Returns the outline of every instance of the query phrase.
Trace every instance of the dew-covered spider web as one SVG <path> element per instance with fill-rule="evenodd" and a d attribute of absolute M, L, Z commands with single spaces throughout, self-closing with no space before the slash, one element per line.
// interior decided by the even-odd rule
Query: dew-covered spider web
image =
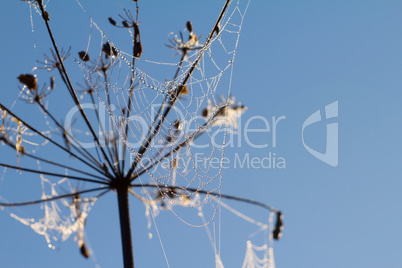
<path fill-rule="evenodd" d="M 118 42 L 109 37 L 91 17 L 91 36 L 84 53 L 89 56 L 89 61 L 83 57 L 76 59 L 84 75 L 87 88 L 81 96 L 84 101 L 89 95 L 94 98 L 100 120 L 101 144 L 119 147 L 117 159 L 124 160 L 124 173 L 136 163 L 133 183 L 141 185 L 158 185 L 158 194 L 151 197 L 173 201 L 194 198 L 196 191 L 186 189 L 204 190 L 211 193 L 219 193 L 221 189 L 222 171 L 222 161 L 226 144 L 236 133 L 238 119 L 247 108 L 236 102 L 231 93 L 234 61 L 244 18 L 248 5 L 248 1 L 232 1 L 224 14 L 217 27 L 213 28 L 215 21 L 207 24 L 210 25 L 204 33 L 197 33 L 197 25 L 188 26 L 189 22 L 183 21 L 184 29 L 168 34 L 164 45 L 177 55 L 166 62 L 156 61 L 144 45 L 141 57 L 133 57 L 133 51 L 127 52 L 119 48 Z M 139 29 L 139 38 L 135 27 L 126 27 L 137 23 L 137 19 L 134 11 L 124 10 L 120 16 L 111 17 L 113 25 L 119 30 L 127 33 L 127 42 L 143 39 L 148 36 Z M 212 207 L 209 220 L 213 219 L 217 206 L 213 201 L 216 197 L 204 194 L 200 203 Z M 174 211 L 182 221 L 188 222 L 179 212 Z M 179 187 L 178 191 L 165 190 L 169 187 Z M 189 225 L 202 226 L 202 223 L 187 222 Z M 182 202 L 177 202 L 181 207 L 188 207 Z M 146 148 L 145 153 L 140 154 L 142 147 Z M 123 21 L 119 26 L 118 19 Z M 141 21 L 141 9 L 139 15 Z"/>
<path fill-rule="evenodd" d="M 224 155 L 226 146 L 232 142 L 237 130 L 238 118 L 248 109 L 235 100 L 233 94 L 237 89 L 232 85 L 233 71 L 242 25 L 249 4 L 248 0 L 227 1 L 221 14 L 216 10 L 216 18 L 201 25 L 187 21 L 182 22 L 182 28 L 166 30 L 166 39 L 157 50 L 152 50 L 152 33 L 146 32 L 147 17 L 141 13 L 141 2 L 108 18 L 108 26 L 93 19 L 81 3 L 76 1 L 88 23 L 89 37 L 78 47 L 66 48 L 58 52 L 54 49 L 44 51 L 44 58 L 39 60 L 32 70 L 36 75 L 22 74 L 18 78 L 22 85 L 18 97 L 21 103 L 30 106 L 39 106 L 40 120 L 22 119 L 5 107 L 1 107 L 1 142 L 17 159 L 9 164 L 2 164 L 4 171 L 0 183 L 0 197 L 8 204 L 10 199 L 2 189 L 11 184 L 5 171 L 12 169 L 21 174 L 32 172 L 39 178 L 36 183 L 29 179 L 29 184 L 39 189 L 41 195 L 31 200 L 51 200 L 39 205 L 43 214 L 34 217 L 22 216 L 8 208 L 11 217 L 32 228 L 36 233 L 43 235 L 50 248 L 54 248 L 54 243 L 74 236 L 83 255 L 85 222 L 94 202 L 106 192 L 111 181 L 123 178 L 131 182 L 131 195 L 145 204 L 145 216 L 148 221 L 149 239 L 157 233 L 162 248 L 163 242 L 157 230 L 157 216 L 164 210 L 170 211 L 180 222 L 192 227 L 205 230 L 211 244 L 216 267 L 224 267 L 225 260 L 220 256 L 220 219 L 223 208 L 240 218 L 256 226 L 259 234 L 266 238 L 262 246 L 255 246 L 248 241 L 243 267 L 274 267 L 272 245 L 269 231 L 272 227 L 272 219 L 264 224 L 239 212 L 221 200 Z M 63 73 L 58 53 L 64 62 L 70 61 L 70 65 L 77 70 L 71 76 L 78 80 L 73 83 Z M 85 181 L 85 197 L 76 193 L 71 181 Z M 35 1 L 29 1 L 37 13 L 43 15 Z M 67 88 L 64 96 L 60 94 L 63 83 Z M 167 57 L 158 58 L 163 48 Z M 93 188 L 97 182 L 103 186 Z M 168 266 L 168 257 L 163 249 Z"/>
<path fill-rule="evenodd" d="M 73 187 L 67 178 L 54 182 L 41 175 L 40 178 L 42 191 L 41 200 L 57 197 L 61 198 L 48 202 L 42 203 L 36 207 L 31 208 L 29 215 L 21 209 L 13 210 L 7 208 L 5 211 L 13 218 L 24 225 L 28 226 L 36 233 L 43 236 L 49 248 L 54 249 L 59 248 L 63 242 L 72 237 L 77 244 L 82 254 L 87 257 L 91 256 L 94 261 L 97 261 L 85 233 L 85 228 L 87 217 L 92 207 L 97 199 L 97 197 L 83 197 L 77 194 L 69 198 L 62 198 L 65 192 L 77 192 L 78 188 Z M 1 202 L 10 203 L 4 198 L 0 197 Z"/>

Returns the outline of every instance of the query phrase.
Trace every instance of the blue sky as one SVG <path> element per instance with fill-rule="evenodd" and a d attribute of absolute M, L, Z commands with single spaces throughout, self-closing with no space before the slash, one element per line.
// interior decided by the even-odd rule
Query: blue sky
<path fill-rule="evenodd" d="M 401 1 L 256 1 L 250 2 L 242 30 L 233 73 L 231 93 L 249 109 L 242 117 L 239 132 L 241 143 L 226 149 L 225 156 L 232 160 L 247 155 L 261 159 L 273 154 L 286 160 L 286 168 L 233 168 L 224 170 L 222 192 L 265 202 L 283 211 L 285 218 L 284 238 L 274 244 L 276 267 L 332 268 L 337 267 L 401 267 L 402 240 L 400 203 L 402 147 L 401 78 L 402 66 Z M 120 267 L 122 263 L 116 198 L 115 194 L 108 194 L 97 201 L 89 216 L 86 228 L 87 236 L 97 260 L 86 260 L 81 257 L 72 238 L 58 245 L 56 250 L 48 250 L 45 239 L 8 216 L 8 211 L 30 216 L 31 207 L 0 212 L 0 267 L 96 267 Z M 1 43 L 1 102 L 10 106 L 16 98 L 19 84 L 16 78 L 19 74 L 29 72 L 50 44 L 38 15 L 34 14 L 32 31 L 29 5 L 20 1 L 6 1 L 0 15 Z M 204 41 L 223 1 L 154 1 L 140 2 L 141 30 L 145 59 L 173 62 L 179 58 L 165 46 L 169 32 L 183 30 L 186 20 L 192 20 L 196 33 L 202 33 Z M 168 212 L 163 212 L 156 218 L 170 267 L 213 267 L 213 253 L 204 229 L 189 227 Z M 339 165 L 333 167 L 315 158 L 303 146 L 301 135 L 303 122 L 316 111 L 338 100 L 338 118 L 330 119 L 329 123 L 339 123 Z M 73 54 L 84 49 L 88 41 L 89 27 L 88 19 L 75 2 L 63 2 L 50 1 L 48 8 L 51 18 L 58 42 L 67 47 L 71 44 Z M 138 267 L 167 267 L 154 229 L 154 238 L 149 241 L 144 206 L 134 198 L 131 203 L 135 262 Z M 240 267 L 244 257 L 247 237 L 257 229 L 223 210 L 222 221 L 221 252 L 225 267 Z M 121 6 L 130 7 L 131 1 L 87 1 L 80 1 L 94 19 L 111 39 L 119 42 L 123 51 L 130 51 L 130 40 L 108 24 L 107 18 L 121 13 Z M 19 174 L 8 170 L 0 186 L 0 195 L 9 199 L 24 200 L 37 187 L 36 195 L 40 198 L 40 181 L 35 174 L 29 187 L 20 183 Z M 276 147 L 272 146 L 273 132 L 250 133 L 248 137 L 255 144 L 270 144 L 265 148 L 254 148 L 247 143 L 244 128 L 248 121 L 252 128 L 264 128 L 263 120 L 252 120 L 257 116 L 272 122 L 272 118 L 287 117 L 277 124 Z M 305 142 L 317 151 L 324 152 L 326 139 L 326 120 L 305 129 Z M 242 204 L 228 203 L 234 207 L 258 220 L 266 222 L 268 215 L 266 211 Z M 32 108 L 17 104 L 16 110 L 35 121 L 34 115 L 29 112 Z M 9 156 L 1 154 L 0 159 L 5 162 Z M 80 79 L 80 72 L 75 72 L 72 77 Z M 58 91 L 65 90 L 60 81 Z"/>

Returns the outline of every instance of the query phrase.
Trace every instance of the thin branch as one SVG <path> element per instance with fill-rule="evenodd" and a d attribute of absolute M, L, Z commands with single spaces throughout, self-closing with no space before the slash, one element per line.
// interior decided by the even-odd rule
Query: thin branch
<path fill-rule="evenodd" d="M 177 69 L 174 77 L 172 81 L 174 81 L 177 77 L 181 69 L 185 58 L 187 54 L 187 50 L 184 50 L 182 54 L 182 56 L 180 60 L 179 65 Z"/>
<path fill-rule="evenodd" d="M 108 189 L 103 192 L 99 194 L 94 197 L 96 199 L 98 199 L 104 195 L 111 191 L 110 187 L 109 189 Z M 84 200 L 83 202 L 85 202 Z"/>
<path fill-rule="evenodd" d="M 80 148 L 79 148 L 74 144 L 71 143 L 72 146 L 84 157 L 90 161 L 101 169 L 102 167 L 100 163 L 83 147 L 80 144 L 75 138 L 75 137 L 68 133 L 66 130 L 54 117 L 39 100 L 38 104 L 43 111 L 44 112 L 49 116 L 56 125 L 56 126 L 60 128 L 60 130 L 64 133 L 76 143 L 80 145 Z"/>
<path fill-rule="evenodd" d="M 102 123 L 100 119 L 98 109 L 96 104 L 95 99 L 93 95 L 93 91 L 92 90 L 89 94 L 94 108 L 94 112 L 101 130 L 103 134 L 103 138 L 104 138 L 106 145 L 107 150 L 108 148 L 108 152 L 111 158 L 112 158 L 112 154 L 110 151 L 109 147 L 109 143 L 108 139 L 106 135 L 105 128 L 104 128 Z M 99 159 L 100 158 L 99 156 L 99 152 L 98 155 Z"/>
<path fill-rule="evenodd" d="M 4 110 L 9 114 L 24 124 L 29 129 L 45 139 L 56 146 L 87 165 L 97 171 L 103 175 L 105 175 L 104 171 L 98 168 L 80 157 L 64 147 L 50 138 L 40 132 L 16 115 L 10 110 L 1 103 L 0 104 L 0 108 Z"/>
<path fill-rule="evenodd" d="M 116 139 L 116 132 L 114 124 L 114 122 L 112 122 L 113 138 L 112 142 L 114 157 L 110 150 L 109 145 L 107 145 L 108 151 L 109 149 L 109 154 L 111 154 L 111 159 L 119 166 L 114 166 L 111 168 L 115 168 L 115 173 L 119 174 L 120 172 L 119 165 L 119 161 L 117 148 Z M 103 71 L 105 82 L 105 87 L 107 103 L 109 107 L 108 107 L 107 111 L 110 112 L 111 110 L 111 104 L 110 91 L 109 87 L 107 71 L 106 69 L 102 69 Z M 112 119 L 111 117 L 112 121 L 115 121 Z M 109 143 L 110 142 L 106 143 L 109 144 Z M 114 160 L 113 157 L 115 158 Z"/>
<path fill-rule="evenodd" d="M 65 198 L 77 196 L 75 195 L 79 194 L 79 195 L 91 192 L 98 191 L 105 189 L 104 187 L 98 187 L 100 188 L 95 188 L 87 190 L 79 191 L 80 192 L 71 193 L 63 195 L 56 196 L 49 198 L 24 202 L 12 203 L 0 203 L 0 207 L 11 207 L 22 206 L 38 204 L 46 202 L 49 202 Z M 95 198 L 97 198 L 111 190 L 109 189 L 96 196 Z"/>
<path fill-rule="evenodd" d="M 113 166 L 110 161 L 100 143 L 98 138 L 87 117 L 86 113 L 85 113 L 73 87 L 65 67 L 64 64 L 63 60 L 60 54 L 56 43 L 49 25 L 48 20 L 49 19 L 47 11 L 44 10 L 43 0 L 36 0 L 39 5 L 42 15 L 42 17 L 45 23 L 51 40 L 57 56 L 59 60 L 63 72 L 68 84 L 68 88 L 71 95 L 74 101 L 90 131 L 94 139 L 98 145 L 103 155 L 104 159 L 108 162 L 109 166 L 113 167 Z"/>
<path fill-rule="evenodd" d="M 192 75 L 207 48 L 208 48 L 211 42 L 213 36 L 222 19 L 225 12 L 228 7 L 231 0 L 226 0 L 225 4 L 222 9 L 220 14 L 205 43 L 202 47 L 195 60 L 182 82 L 177 85 L 169 100 L 169 104 L 166 109 L 153 132 L 149 139 L 146 139 L 145 144 L 146 145 L 142 145 L 127 175 L 127 176 L 131 176 L 132 173 L 143 156 L 147 150 L 153 139 L 155 137 L 167 116 L 175 103 L 178 99 L 179 94 L 182 86 L 185 86 Z"/>
<path fill-rule="evenodd" d="M 136 59 L 133 55 L 132 69 L 130 83 L 129 99 L 128 102 L 127 111 L 126 115 L 124 119 L 126 123 L 125 125 L 124 134 L 123 151 L 123 155 L 122 160 L 123 158 L 122 167 L 122 174 L 124 171 L 126 154 L 126 143 L 128 140 L 128 133 L 129 123 L 128 118 L 130 117 L 131 111 L 132 101 L 134 89 L 135 69 L 135 59 Z"/>
<path fill-rule="evenodd" d="M 50 172 L 46 172 L 46 171 L 32 169 L 26 168 L 21 167 L 7 164 L 3 163 L 0 163 L 0 166 L 6 167 L 12 169 L 18 170 L 25 171 L 37 174 L 52 176 L 57 177 L 67 178 L 75 180 L 83 181 L 101 184 L 108 185 L 109 185 L 109 183 L 104 181 L 97 180 L 75 176 Z"/>
<path fill-rule="evenodd" d="M 280 211 L 276 209 L 269 205 L 268 204 L 257 201 L 250 199 L 235 196 L 218 193 L 210 192 L 193 188 L 184 188 L 176 186 L 157 185 L 153 184 L 131 184 L 130 187 L 137 188 L 143 187 L 148 188 L 165 188 L 177 190 L 188 191 L 195 193 L 198 193 L 208 195 L 217 196 L 225 199 L 238 201 L 259 206 L 273 212 L 277 212 Z"/>
<path fill-rule="evenodd" d="M 60 167 L 86 175 L 103 180 L 107 180 L 104 177 L 98 176 L 72 167 L 55 162 L 49 160 L 44 158 L 39 157 L 35 155 L 29 153 L 25 151 L 24 154 L 24 156 L 32 158 L 40 161 L 45 163 Z M 15 144 L 14 144 L 9 141 L 5 139 L 0 139 L 1 140 L 10 147 L 15 149 Z"/>
<path fill-rule="evenodd" d="M 125 123 L 124 136 L 123 146 L 122 167 L 122 173 L 123 173 L 125 168 L 126 152 L 126 144 L 128 141 L 128 133 L 129 123 L 128 119 L 130 115 L 131 111 L 131 105 L 133 94 L 134 88 L 133 84 L 134 78 L 133 79 L 134 73 L 134 65 L 133 67 L 132 76 L 130 84 L 129 98 L 126 115 L 124 119 Z M 133 64 L 135 64 L 134 58 L 133 58 Z"/>
<path fill-rule="evenodd" d="M 131 110 L 131 106 L 132 98 L 134 90 L 135 70 L 135 66 L 136 58 L 134 54 L 135 44 L 136 33 L 134 31 L 133 40 L 133 56 L 131 70 L 129 97 L 126 115 L 124 119 L 126 123 L 124 133 L 123 150 L 121 173 L 124 174 L 125 165 L 126 151 L 126 143 L 128 140 L 128 136 L 127 138 L 128 132 L 129 123 L 128 119 L 130 116 Z M 134 22 L 138 23 L 139 15 L 139 8 L 137 0 L 136 3 L 136 21 Z"/>

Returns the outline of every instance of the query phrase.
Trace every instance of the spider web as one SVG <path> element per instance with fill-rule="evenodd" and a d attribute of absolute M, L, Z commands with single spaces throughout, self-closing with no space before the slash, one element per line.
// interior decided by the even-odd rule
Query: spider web
<path fill-rule="evenodd" d="M 71 199 L 70 201 L 67 199 L 61 199 L 60 202 L 52 201 L 41 205 L 41 209 L 45 212 L 43 218 L 36 220 L 32 218 L 22 218 L 12 213 L 9 215 L 25 225 L 29 226 L 37 233 L 44 236 L 48 244 L 49 248 L 55 249 L 56 247 L 51 243 L 59 241 L 63 242 L 67 240 L 72 234 L 77 233 L 76 240 L 83 240 L 84 234 L 84 227 L 87 216 L 95 202 L 96 198 L 91 199 L 87 198 L 77 200 Z M 65 179 L 55 183 L 50 182 L 50 181 L 42 176 L 41 178 L 42 190 L 42 199 L 51 198 L 49 197 L 60 196 L 56 189 L 60 184 L 67 183 Z M 46 193 L 50 191 L 50 195 Z"/>
<path fill-rule="evenodd" d="M 213 239 L 209 227 L 212 222 L 219 233 L 221 201 L 219 197 L 223 174 L 223 159 L 227 140 L 236 135 L 237 119 L 247 108 L 237 103 L 231 94 L 233 69 L 240 33 L 249 1 L 231 1 L 217 29 L 209 29 L 202 33 L 207 36 L 212 31 L 210 39 L 198 36 L 197 27 L 169 34 L 166 43 L 182 60 L 160 62 L 153 59 L 151 54 L 144 53 L 140 58 L 133 58 L 133 53 L 120 50 L 117 44 L 122 41 L 111 39 L 89 15 L 91 35 L 83 54 L 89 56 L 90 60 L 81 55 L 74 59 L 84 77 L 84 84 L 79 92 L 80 101 L 87 113 L 89 121 L 93 122 L 99 135 L 99 145 L 112 156 L 108 148 L 116 148 L 118 161 L 111 163 L 110 169 L 121 169 L 125 175 L 135 163 L 133 171 L 135 187 L 131 193 L 144 203 L 149 229 L 153 222 L 156 228 L 155 218 L 163 208 L 169 210 L 181 221 L 193 227 L 205 228 L 213 249 L 217 267 L 223 267 L 220 252 L 220 235 Z M 55 241 L 64 241 L 75 233 L 79 246 L 83 243 L 83 224 L 96 198 L 87 198 L 82 200 L 79 214 L 76 205 L 67 198 L 45 203 L 41 206 L 45 216 L 37 219 L 20 217 L 10 212 L 12 217 L 44 236 L 51 249 Z M 63 143 L 86 149 L 92 155 L 101 155 L 99 147 L 93 140 L 77 110 L 72 109 L 67 112 L 63 123 L 68 132 L 68 139 L 60 134 L 44 111 L 43 115 L 48 130 L 41 132 Z M 10 132 L 10 139 L 18 143 L 18 136 L 25 135 L 30 137 L 22 140 L 27 152 L 36 153 L 47 152 L 41 147 L 49 142 L 30 130 L 22 132 L 15 120 L 6 131 Z M 271 247 L 267 241 L 263 247 L 252 246 L 251 242 L 247 245 L 246 267 L 274 267 Z M 60 185 L 69 181 L 64 178 L 56 182 L 51 182 L 41 174 L 42 199 L 60 196 Z M 262 228 L 269 229 L 267 224 L 262 225 L 225 205 L 232 213 Z M 135 38 L 135 29 L 115 29 L 126 32 L 128 43 Z M 137 23 L 137 19 L 124 9 L 122 18 L 131 23 Z M 55 69 L 51 57 L 47 57 L 41 68 L 50 70 Z M 21 95 L 26 102 L 32 102 L 33 97 L 24 86 Z M 189 216 L 185 208 L 196 208 L 198 217 Z M 255 251 L 264 251 L 264 256 L 260 262 Z M 47 97 L 48 87 L 44 87 L 40 97 Z M 162 111 L 171 104 L 170 112 L 163 116 Z M 77 170 L 67 169 L 67 174 L 75 174 Z M 143 147 L 147 147 L 144 154 L 138 154 Z M 87 14 L 83 6 L 77 1 L 83 12 Z M 62 56 L 67 58 L 67 51 Z M 203 191 L 208 194 L 199 195 Z"/>
<path fill-rule="evenodd" d="M 77 195 L 72 198 L 63 198 L 48 202 L 42 203 L 39 208 L 42 216 L 38 218 L 25 216 L 27 213 L 25 213 L 19 210 L 15 211 L 11 211 L 7 208 L 7 213 L 13 218 L 24 225 L 28 226 L 36 233 L 44 237 L 50 249 L 57 249 L 59 244 L 65 241 L 72 236 L 77 243 L 80 249 L 85 249 L 95 262 L 96 260 L 94 254 L 87 240 L 84 229 L 88 215 L 97 198 L 93 197 L 90 198 Z M 59 190 L 67 188 L 72 192 L 79 190 L 73 188 L 67 178 L 61 180 L 57 182 L 52 182 L 41 175 L 42 199 L 46 199 L 60 196 Z M 5 198 L 0 197 L 0 200 L 8 202 Z M 30 213 L 32 216 L 32 209 Z M 23 215 L 23 217 L 16 214 Z"/>
<path fill-rule="evenodd" d="M 213 35 L 211 42 L 205 46 L 205 38 L 189 45 L 191 35 L 197 35 L 186 28 L 182 33 L 170 34 L 171 40 L 165 42 L 181 56 L 185 53 L 181 50 L 185 45 L 190 47 L 181 63 L 163 62 L 148 59 L 144 56 L 136 59 L 134 65 L 132 53 L 122 51 L 108 35 L 89 17 L 91 24 L 91 37 L 85 52 L 94 60 L 87 62 L 78 59 L 78 63 L 90 88 L 94 90 L 101 121 L 104 145 L 116 142 L 121 154 L 129 155 L 127 162 L 131 164 L 141 156 L 134 174 L 142 174 L 138 179 L 140 184 L 162 185 L 154 198 L 158 195 L 169 198 L 174 201 L 179 200 L 178 205 L 186 207 L 180 200 L 184 197 L 192 199 L 196 193 L 185 189 L 206 190 L 213 193 L 220 192 L 222 176 L 222 163 L 226 141 L 229 135 L 236 135 L 237 119 L 246 109 L 235 102 L 231 94 L 231 83 L 233 68 L 242 25 L 249 1 L 233 1 L 220 24 L 219 33 Z M 157 111 L 167 105 L 167 100 L 189 75 L 186 94 L 181 94 L 168 115 L 164 117 Z M 213 208 L 210 219 L 215 215 L 217 206 L 210 201 L 215 198 L 206 194 L 201 204 L 208 203 Z M 147 135 L 155 126 L 156 121 L 163 119 L 159 129 L 151 139 Z M 175 197 L 165 195 L 166 187 L 177 186 L 183 191 L 170 193 Z M 109 45 L 112 56 L 105 58 L 102 52 L 105 44 Z M 138 152 L 145 143 L 149 143 L 148 149 L 144 155 L 139 156 Z M 128 32 L 128 36 L 132 38 L 134 34 L 132 29 L 121 29 Z M 129 125 L 127 135 L 122 127 L 126 121 Z M 165 79 L 177 72 L 177 77 L 171 81 Z M 106 64 L 108 69 L 107 78 L 102 69 Z M 125 118 L 126 109 L 130 109 L 130 116 Z M 127 11 L 123 18 L 131 16 Z M 87 93 L 80 96 L 85 100 Z M 188 75 L 193 67 L 195 72 Z M 131 93 L 130 86 L 134 85 Z M 196 226 L 201 224 L 189 223 Z M 229 107 L 225 112 L 224 107 Z"/>
<path fill-rule="evenodd" d="M 221 200 L 215 199 L 214 202 L 218 204 L 227 211 L 250 225 L 251 229 L 257 229 L 248 235 L 248 240 L 246 243 L 246 251 L 242 268 L 275 268 L 275 263 L 273 249 L 273 240 L 272 231 L 274 228 L 273 220 L 275 212 L 269 213 L 269 217 L 267 223 L 261 222 L 237 210 Z M 219 226 L 215 221 L 208 223 L 204 210 L 209 208 L 202 204 L 201 205 L 202 199 L 200 195 L 196 194 L 194 198 L 185 200 L 186 204 L 196 206 L 197 208 L 197 215 L 204 224 L 203 227 L 209 240 L 215 259 L 215 268 L 223 268 L 225 261 L 221 259 Z M 162 210 L 170 209 L 178 204 L 169 199 L 165 206 L 160 206 L 156 200 L 150 198 L 146 200 L 142 200 L 146 208 L 145 215 L 148 221 L 149 239 L 153 239 L 152 228 L 153 224 L 160 240 L 160 238 L 155 218 L 162 212 Z M 256 243 L 262 243 L 261 247 L 254 244 L 253 245 L 254 239 Z M 263 242 L 260 242 L 261 238 L 263 238 Z M 163 244 L 161 240 L 161 245 L 163 249 Z M 168 267 L 170 263 L 167 261 Z M 138 195 L 137 197 L 141 199 Z"/>

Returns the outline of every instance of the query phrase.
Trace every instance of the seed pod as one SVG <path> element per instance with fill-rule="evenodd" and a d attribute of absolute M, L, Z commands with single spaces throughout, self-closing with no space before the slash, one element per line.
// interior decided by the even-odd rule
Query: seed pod
<path fill-rule="evenodd" d="M 84 60 L 82 61 L 86 62 L 90 60 L 89 55 L 84 51 L 82 51 L 78 53 L 81 60 Z"/>
<path fill-rule="evenodd" d="M 37 88 L 37 78 L 34 76 L 30 74 L 20 74 L 22 75 L 18 76 L 19 81 L 26 86 L 27 86 L 28 89 L 32 90 L 36 90 Z"/>
<path fill-rule="evenodd" d="M 182 129 L 182 125 L 179 119 L 176 119 L 175 123 L 174 121 L 174 127 L 176 131 L 180 131 Z"/>
<path fill-rule="evenodd" d="M 215 25 L 214 32 L 217 36 L 218 35 L 220 31 L 220 27 L 218 24 L 216 27 Z"/>
<path fill-rule="evenodd" d="M 116 24 L 115 20 L 112 19 L 114 18 L 109 17 L 108 19 L 110 23 L 114 26 L 116 26 Z"/>
<path fill-rule="evenodd" d="M 83 242 L 80 248 L 80 251 L 83 256 L 83 257 L 88 258 L 89 258 L 89 254 L 87 249 L 86 248 L 85 244 Z"/>
<path fill-rule="evenodd" d="M 51 91 L 53 91 L 55 86 L 55 77 L 53 76 L 51 76 L 50 81 L 50 87 Z"/>
<path fill-rule="evenodd" d="M 273 239 L 278 240 L 280 239 L 282 235 L 283 225 L 283 216 L 281 212 L 279 210 L 276 214 L 276 221 L 274 229 L 272 233 L 273 235 Z"/>
<path fill-rule="evenodd" d="M 190 32 L 194 31 L 193 30 L 193 27 L 191 21 L 187 21 L 186 26 L 187 30 Z"/>
<path fill-rule="evenodd" d="M 137 23 L 133 23 L 134 33 L 134 42 L 140 42 L 140 34 L 139 27 Z"/>
<path fill-rule="evenodd" d="M 133 50 L 134 54 L 134 57 L 139 58 L 142 54 L 142 46 L 141 42 L 136 42 L 135 41 Z"/>
<path fill-rule="evenodd" d="M 102 50 L 105 54 L 106 56 L 106 58 L 111 57 L 115 57 L 119 54 L 118 53 L 115 47 L 111 46 L 109 42 L 107 42 L 103 45 Z"/>
<path fill-rule="evenodd" d="M 128 21 L 127 20 L 123 20 L 125 21 L 122 21 L 122 25 L 127 28 L 130 28 L 131 27 Z"/>
<path fill-rule="evenodd" d="M 208 108 L 205 108 L 202 113 L 203 118 L 204 117 L 208 117 L 209 113 Z"/>
<path fill-rule="evenodd" d="M 181 86 L 180 91 L 179 89 L 179 94 L 185 95 L 188 94 L 189 90 L 187 86 Z"/>
<path fill-rule="evenodd" d="M 172 135 L 169 135 L 166 140 L 166 143 L 170 143 L 174 140 L 173 139 Z"/>
<path fill-rule="evenodd" d="M 49 21 L 50 20 L 49 15 L 47 11 L 44 11 L 43 15 L 43 19 L 46 21 Z"/>
<path fill-rule="evenodd" d="M 24 156 L 25 154 L 25 146 L 21 146 L 19 149 L 19 151 L 21 154 L 21 156 Z"/>

